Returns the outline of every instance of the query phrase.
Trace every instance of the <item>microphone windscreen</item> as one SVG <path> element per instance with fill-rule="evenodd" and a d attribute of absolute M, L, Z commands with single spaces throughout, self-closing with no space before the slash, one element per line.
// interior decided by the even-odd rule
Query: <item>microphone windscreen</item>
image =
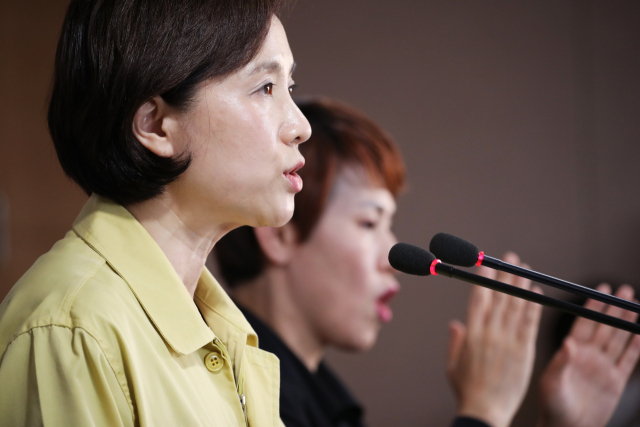
<path fill-rule="evenodd" d="M 430 267 L 432 262 L 436 259 L 432 253 L 422 248 L 406 243 L 396 243 L 391 249 L 389 253 L 389 261 L 392 267 L 397 270 L 408 274 L 425 276 L 430 274 Z"/>
<path fill-rule="evenodd" d="M 429 246 L 430 251 L 443 262 L 449 264 L 466 267 L 472 267 L 478 262 L 479 251 L 477 247 L 471 243 L 465 240 L 453 235 L 445 233 L 437 233 L 432 239 Z"/>

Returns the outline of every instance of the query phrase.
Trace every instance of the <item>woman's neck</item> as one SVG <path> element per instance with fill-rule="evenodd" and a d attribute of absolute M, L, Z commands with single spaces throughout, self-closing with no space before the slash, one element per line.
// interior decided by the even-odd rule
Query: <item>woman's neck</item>
<path fill-rule="evenodd" d="M 208 255 L 217 241 L 233 227 L 222 224 L 214 224 L 206 229 L 198 229 L 189 226 L 188 221 L 192 213 L 183 211 L 176 204 L 172 203 L 170 196 L 162 196 L 136 204 L 126 206 L 127 210 L 138 220 L 156 242 L 164 253 L 189 292 L 193 297 Z"/>
<path fill-rule="evenodd" d="M 325 352 L 326 347 L 317 336 L 316 332 L 307 321 L 305 314 L 300 311 L 295 301 L 288 290 L 286 273 L 281 269 L 267 267 L 260 277 L 249 282 L 244 283 L 232 289 L 231 295 L 238 303 L 255 315 L 262 321 L 267 324 L 302 362 L 310 372 L 316 372 Z"/>

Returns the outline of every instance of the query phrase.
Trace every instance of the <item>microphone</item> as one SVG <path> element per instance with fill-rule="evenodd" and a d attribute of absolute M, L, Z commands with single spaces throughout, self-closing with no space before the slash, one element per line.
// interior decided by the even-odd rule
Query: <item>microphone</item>
<path fill-rule="evenodd" d="M 429 246 L 431 252 L 445 262 L 455 265 L 465 267 L 478 266 L 482 265 L 522 277 L 536 282 L 554 287 L 577 295 L 596 300 L 634 312 L 640 313 L 640 304 L 630 301 L 570 282 L 514 265 L 486 255 L 470 242 L 456 236 L 445 233 L 438 233 L 432 239 Z"/>
<path fill-rule="evenodd" d="M 389 253 L 389 262 L 394 269 L 408 274 L 425 276 L 430 275 L 441 275 L 481 286 L 562 311 L 636 334 L 640 334 L 640 325 L 588 309 L 575 304 L 559 300 L 524 289 L 464 271 L 443 263 L 430 252 L 422 248 L 406 243 L 398 243 L 392 247 Z"/>
<path fill-rule="evenodd" d="M 431 269 L 434 260 L 436 260 L 435 256 L 430 252 L 422 248 L 406 243 L 397 243 L 390 250 L 388 258 L 392 267 L 397 270 L 407 274 L 424 276 L 432 274 Z"/>

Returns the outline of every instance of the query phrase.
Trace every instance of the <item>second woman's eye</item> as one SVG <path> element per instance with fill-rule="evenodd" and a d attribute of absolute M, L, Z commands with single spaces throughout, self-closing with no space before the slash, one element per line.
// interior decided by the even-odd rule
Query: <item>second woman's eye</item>
<path fill-rule="evenodd" d="M 264 85 L 262 89 L 265 95 L 267 95 L 271 96 L 273 93 L 273 88 L 274 84 L 272 83 L 266 83 L 268 84 Z"/>
<path fill-rule="evenodd" d="M 376 224 L 376 223 L 372 221 L 364 220 L 365 221 L 360 221 L 360 226 L 366 229 L 371 229 L 375 228 Z"/>
<path fill-rule="evenodd" d="M 296 84 L 294 84 L 290 86 L 289 89 L 290 94 L 292 94 L 297 87 L 298 85 Z"/>

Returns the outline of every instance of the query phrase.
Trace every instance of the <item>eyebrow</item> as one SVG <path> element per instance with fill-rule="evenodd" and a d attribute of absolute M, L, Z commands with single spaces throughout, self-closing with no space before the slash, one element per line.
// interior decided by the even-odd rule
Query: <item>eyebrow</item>
<path fill-rule="evenodd" d="M 384 209 L 381 205 L 373 201 L 366 201 L 361 203 L 361 206 L 366 207 L 374 208 L 377 212 L 379 215 L 383 214 L 385 210 Z"/>
<path fill-rule="evenodd" d="M 252 70 L 250 71 L 249 75 L 253 75 L 264 71 L 275 72 L 282 72 L 282 66 L 280 62 L 275 61 L 272 61 L 259 64 Z M 289 75 L 293 73 L 297 65 L 295 61 L 294 61 L 290 70 Z"/>

